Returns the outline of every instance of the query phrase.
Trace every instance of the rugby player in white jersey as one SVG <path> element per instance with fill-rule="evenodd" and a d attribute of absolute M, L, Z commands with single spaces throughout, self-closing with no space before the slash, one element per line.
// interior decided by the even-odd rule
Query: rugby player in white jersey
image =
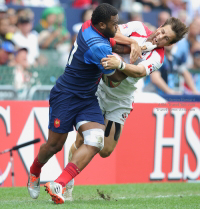
<path fill-rule="evenodd" d="M 129 38 L 126 44 L 129 44 L 129 39 L 133 39 L 137 42 L 139 46 L 146 48 L 146 50 L 143 50 L 142 57 L 139 57 L 134 64 L 128 64 L 116 58 L 116 56 L 110 55 L 106 58 L 102 58 L 102 64 L 105 69 L 114 69 L 116 68 L 122 71 L 128 77 L 120 83 L 117 87 L 113 88 L 108 87 L 102 79 L 99 84 L 97 94 L 100 107 L 104 115 L 106 128 L 105 133 L 104 148 L 99 152 L 100 156 L 104 158 L 109 156 L 113 151 L 117 144 L 126 120 L 132 109 L 132 105 L 134 101 L 134 92 L 136 89 L 135 85 L 141 77 L 150 75 L 153 71 L 157 70 L 161 67 L 164 60 L 164 46 L 169 46 L 181 40 L 188 31 L 188 28 L 178 18 L 169 18 L 162 26 L 157 29 L 152 37 L 152 33 L 142 22 L 134 21 L 119 26 L 118 32 L 115 38 L 117 43 L 124 43 L 121 38 L 121 34 Z M 69 152 L 69 162 L 74 152 L 83 144 L 83 140 L 81 136 L 77 134 L 77 139 L 72 145 Z M 65 200 L 72 200 L 73 180 L 66 185 L 66 191 L 64 194 Z M 125 60 L 129 60 L 129 55 L 122 55 Z M 147 41 L 151 41 L 151 45 L 146 47 Z M 154 39 L 149 39 L 150 37 Z"/>

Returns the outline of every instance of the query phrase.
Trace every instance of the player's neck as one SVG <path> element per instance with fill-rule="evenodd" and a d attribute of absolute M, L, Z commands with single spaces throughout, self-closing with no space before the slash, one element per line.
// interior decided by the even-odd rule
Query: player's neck
<path fill-rule="evenodd" d="M 94 28 L 98 33 L 104 37 L 106 36 L 102 33 L 105 32 L 100 28 L 98 24 L 92 26 L 94 27 Z"/>

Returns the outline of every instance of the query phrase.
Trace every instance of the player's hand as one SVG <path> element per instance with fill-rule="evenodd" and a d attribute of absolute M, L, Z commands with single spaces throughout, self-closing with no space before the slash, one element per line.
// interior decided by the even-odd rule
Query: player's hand
<path fill-rule="evenodd" d="M 150 42 L 145 42 L 143 46 L 141 48 L 142 51 L 151 51 L 157 47 L 157 45 L 154 45 Z"/>
<path fill-rule="evenodd" d="M 135 42 L 131 44 L 131 48 L 130 59 L 130 63 L 133 64 L 139 57 L 142 58 L 142 52 L 141 47 L 137 44 L 139 43 Z"/>
<path fill-rule="evenodd" d="M 182 95 L 182 92 L 178 91 L 173 91 L 175 90 L 171 89 L 170 90 L 168 93 L 168 94 L 173 95 Z"/>
<path fill-rule="evenodd" d="M 101 61 L 101 63 L 105 70 L 106 69 L 117 69 L 120 64 L 120 60 L 119 60 L 113 55 L 107 55 L 107 56 L 106 58 L 102 58 Z"/>

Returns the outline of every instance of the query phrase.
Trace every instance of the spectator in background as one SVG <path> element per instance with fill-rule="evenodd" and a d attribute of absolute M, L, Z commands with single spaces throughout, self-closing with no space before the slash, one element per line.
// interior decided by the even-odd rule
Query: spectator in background
<path fill-rule="evenodd" d="M 180 10 L 178 14 L 178 18 L 184 23 L 187 25 L 189 25 L 189 24 L 191 20 L 189 18 L 189 16 L 188 16 L 186 11 L 184 10 Z"/>
<path fill-rule="evenodd" d="M 159 27 L 164 24 L 167 19 L 170 18 L 170 13 L 166 11 L 161 11 L 158 15 L 158 20 L 157 18 L 158 23 L 157 21 L 157 26 Z"/>
<path fill-rule="evenodd" d="M 153 9 L 158 7 L 158 5 L 159 7 L 161 3 L 160 0 L 136 0 L 134 1 L 139 2 L 143 4 L 144 13 L 145 12 L 149 12 Z"/>
<path fill-rule="evenodd" d="M 195 70 L 199 70 L 200 72 L 200 43 L 198 42 L 194 44 L 194 48 L 193 46 L 191 50 L 192 52 L 191 51 L 193 58 L 193 66 L 192 64 L 191 69 Z"/>
<path fill-rule="evenodd" d="M 73 33 L 71 41 L 71 46 L 73 46 L 74 42 L 75 41 L 79 31 L 83 23 L 91 19 L 93 11 L 93 9 L 91 8 L 84 10 L 81 16 L 81 22 L 74 25 L 73 24 L 73 28 L 72 26 Z"/>
<path fill-rule="evenodd" d="M 39 56 L 39 49 L 38 36 L 36 32 L 32 31 L 33 25 L 33 20 L 34 16 L 33 12 L 29 9 L 25 9 L 24 11 L 19 17 L 17 25 L 19 29 L 14 35 L 12 39 L 16 46 L 20 48 L 27 48 L 28 52 L 28 62 L 30 66 L 34 65 L 35 67 L 38 63 L 37 62 L 37 60 Z"/>
<path fill-rule="evenodd" d="M 178 87 L 179 87 L 180 83 L 178 76 L 179 73 L 183 76 L 186 83 L 191 90 L 192 94 L 199 94 L 199 92 L 197 91 L 191 75 L 187 69 L 186 62 L 187 60 L 187 56 L 188 52 L 186 52 L 186 48 L 182 47 L 185 40 L 180 40 L 177 44 L 170 46 L 165 47 L 165 59 L 163 64 L 161 68 L 157 71 L 151 74 L 150 77 L 152 82 L 157 88 L 159 93 L 174 94 L 179 94 L 174 89 Z"/>
<path fill-rule="evenodd" d="M 0 65 L 5 65 L 9 62 L 10 58 L 10 54 L 11 56 L 14 52 L 14 45 L 9 41 L 5 41 L 1 44 L 0 53 Z"/>
<path fill-rule="evenodd" d="M 143 5 L 141 3 L 137 2 L 133 2 L 131 6 L 130 5 L 129 20 L 132 21 L 138 21 L 143 22 L 143 18 L 142 14 L 143 10 Z"/>
<path fill-rule="evenodd" d="M 190 46 L 192 46 L 194 42 L 198 41 L 197 40 L 197 38 L 199 33 L 199 29 L 200 25 L 199 27 L 197 20 L 196 22 L 194 18 L 194 21 L 190 24 L 188 36 L 187 38 Z"/>
<path fill-rule="evenodd" d="M 191 75 L 187 69 L 187 65 L 189 54 L 189 50 L 190 48 L 188 42 L 186 38 L 185 38 L 175 44 L 174 45 L 165 47 L 165 57 L 164 62 L 162 66 L 159 70 L 160 71 L 155 72 L 150 75 L 150 78 L 152 82 L 156 87 L 156 88 L 159 93 L 174 94 L 178 94 L 178 92 L 174 90 L 179 88 L 181 84 L 178 75 L 181 74 L 184 78 L 185 81 L 191 90 L 192 94 L 198 94 Z M 163 24 L 170 16 L 169 12 L 163 11 L 159 13 L 158 18 L 158 26 L 163 25 Z"/>
<path fill-rule="evenodd" d="M 9 19 L 10 25 L 10 31 L 9 32 L 15 33 L 17 30 L 17 25 L 16 27 L 18 19 L 16 12 L 16 10 L 12 8 L 9 8 L 7 11 L 7 15 Z"/>
<path fill-rule="evenodd" d="M 25 48 L 20 48 L 17 52 L 15 56 L 15 58 L 12 63 L 9 64 L 9 65 L 14 67 L 13 74 L 14 72 L 14 82 L 13 84 L 18 93 L 18 98 L 23 99 L 25 99 L 29 86 L 30 88 L 30 83 L 31 75 L 27 69 L 28 69 L 28 50 Z"/>
<path fill-rule="evenodd" d="M 58 47 L 60 45 L 64 43 L 70 39 L 70 35 L 66 28 L 66 21 L 64 13 L 64 10 L 60 7 L 50 7 L 52 8 L 47 8 L 43 11 L 42 16 L 40 23 L 35 29 L 39 34 L 38 41 L 39 39 L 39 44 L 42 49 L 54 49 Z"/>
<path fill-rule="evenodd" d="M 168 1 L 168 6 L 171 10 L 172 13 L 171 14 L 172 16 L 177 18 L 178 16 L 179 11 L 183 9 L 184 8 L 184 4 L 182 0 L 172 0 Z"/>
<path fill-rule="evenodd" d="M 12 4 L 19 5 L 27 6 L 40 7 L 47 7 L 58 6 L 60 4 L 59 0 L 12 0 Z"/>
<path fill-rule="evenodd" d="M 0 4 L 0 20 L 3 18 L 5 18 L 7 14 L 7 9 L 8 9 L 6 5 L 2 4 Z"/>
<path fill-rule="evenodd" d="M 17 21 L 17 23 L 20 16 L 23 16 L 27 13 L 25 11 L 27 10 L 25 8 L 21 8 L 16 11 Z"/>
<path fill-rule="evenodd" d="M 200 42 L 200 14 L 198 15 L 194 18 L 194 21 L 198 27 L 197 37 L 197 41 Z"/>
<path fill-rule="evenodd" d="M 156 9 L 168 12 L 171 16 L 171 10 L 168 6 L 168 4 L 169 0 L 160 0 L 160 6 L 156 7 L 155 9 Z"/>
<path fill-rule="evenodd" d="M 2 42 L 6 40 L 6 34 L 7 34 L 9 29 L 10 23 L 9 19 L 4 17 L 5 18 L 1 18 L 0 21 L 0 41 Z"/>

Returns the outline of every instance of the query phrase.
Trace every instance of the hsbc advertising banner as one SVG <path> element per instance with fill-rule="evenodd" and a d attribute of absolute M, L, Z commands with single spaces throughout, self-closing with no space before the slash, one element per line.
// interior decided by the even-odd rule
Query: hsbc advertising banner
<path fill-rule="evenodd" d="M 98 155 L 94 157 L 90 164 L 75 178 L 75 185 L 111 184 L 130 183 L 137 183 L 196 180 L 200 180 L 200 117 L 200 103 L 173 103 L 147 104 L 135 104 L 134 109 L 126 121 L 122 135 L 115 150 L 109 158 L 102 158 Z M 26 186 L 30 167 L 39 150 L 40 145 L 46 141 L 48 137 L 48 120 L 49 110 L 47 101 L 0 101 L 0 152 L 13 147 L 30 141 L 40 137 L 40 142 L 24 147 L 12 152 L 12 160 L 9 152 L 0 155 L 0 186 Z M 67 140 L 61 152 L 52 157 L 42 169 L 41 179 L 41 183 L 55 180 L 59 175 L 68 162 L 68 152 L 71 145 L 75 140 L 76 136 L 76 131 L 72 131 L 69 135 Z M 14 178 L 10 176 L 13 168 Z"/>

